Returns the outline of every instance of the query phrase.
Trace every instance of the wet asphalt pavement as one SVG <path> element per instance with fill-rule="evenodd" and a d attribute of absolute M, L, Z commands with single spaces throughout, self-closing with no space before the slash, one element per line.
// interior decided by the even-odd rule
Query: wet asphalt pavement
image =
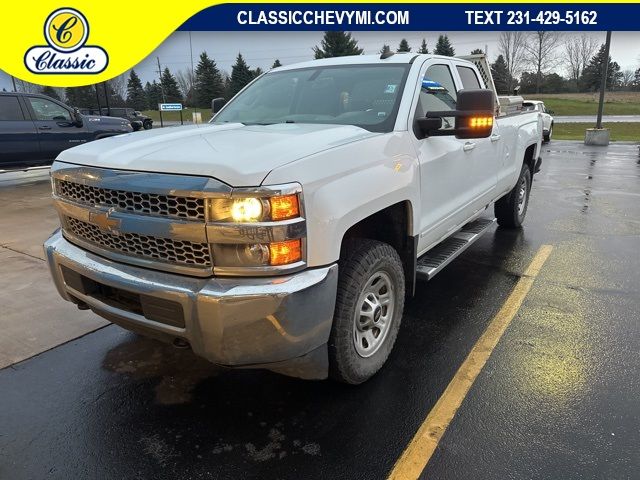
<path fill-rule="evenodd" d="M 305 382 L 262 371 L 225 371 L 195 357 L 188 350 L 178 350 L 109 326 L 0 371 L 0 479 L 94 479 L 258 478 L 265 479 L 336 478 L 362 479 L 385 478 L 540 246 L 548 243 L 555 247 L 528 296 L 468 394 L 423 473 L 424 479 L 640 478 L 640 159 L 636 145 L 613 145 L 606 149 L 555 141 L 545 147 L 543 170 L 535 179 L 525 228 L 521 231 L 492 230 L 430 282 L 419 284 L 415 299 L 408 302 L 397 344 L 385 368 L 365 385 L 350 387 L 328 382 Z"/>

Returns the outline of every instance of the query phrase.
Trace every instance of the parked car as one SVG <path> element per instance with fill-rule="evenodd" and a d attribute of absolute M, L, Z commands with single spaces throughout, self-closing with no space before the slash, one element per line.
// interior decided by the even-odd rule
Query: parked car
<path fill-rule="evenodd" d="M 109 115 L 113 117 L 119 117 L 124 118 L 130 121 L 135 132 L 141 129 L 150 130 L 153 126 L 153 119 L 150 117 L 143 114 L 142 113 L 131 108 L 124 108 L 116 107 L 108 109 L 104 107 L 101 110 L 102 115 Z"/>
<path fill-rule="evenodd" d="M 48 96 L 37 94 L 0 92 L 0 165 L 5 166 L 21 164 L 43 164 L 52 162 L 62 151 L 71 147 L 98 139 L 131 132 L 132 128 L 129 122 L 120 118 L 83 115 L 78 111 Z"/>
<path fill-rule="evenodd" d="M 553 116 L 554 112 L 546 108 L 543 101 L 535 100 L 527 100 L 523 102 L 523 108 L 527 110 L 540 112 L 543 122 L 543 138 L 544 142 L 549 142 L 551 139 L 553 134 L 554 120 Z"/>
<path fill-rule="evenodd" d="M 333 378 L 353 385 L 367 380 L 383 366 L 396 341 L 406 298 L 413 296 L 416 279 L 430 280 L 496 221 L 482 216 L 491 204 L 501 227 L 518 228 L 524 223 L 533 176 L 540 168 L 542 121 L 538 112 L 502 114 L 493 91 L 486 89 L 483 79 L 491 75 L 485 58 L 482 76 L 474 62 L 436 55 L 398 54 L 331 58 L 282 67 L 258 78 L 216 113 L 210 124 L 145 132 L 63 152 L 52 167 L 54 200 L 62 226 L 45 242 L 45 251 L 55 283 L 62 297 L 131 330 L 191 348 L 197 354 L 227 367 L 262 368 L 307 379 Z"/>

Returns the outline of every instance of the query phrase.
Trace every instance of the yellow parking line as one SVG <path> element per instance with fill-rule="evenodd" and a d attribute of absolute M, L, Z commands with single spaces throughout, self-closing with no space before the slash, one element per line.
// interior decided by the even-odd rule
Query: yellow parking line
<path fill-rule="evenodd" d="M 553 249 L 552 245 L 543 245 L 538 251 L 522 277 L 518 281 L 513 290 L 456 373 L 444 392 L 430 412 L 397 462 L 389 476 L 393 480 L 402 480 L 417 479 L 425 468 L 443 435 L 471 387 L 503 334 L 520 308 L 534 281 Z"/>

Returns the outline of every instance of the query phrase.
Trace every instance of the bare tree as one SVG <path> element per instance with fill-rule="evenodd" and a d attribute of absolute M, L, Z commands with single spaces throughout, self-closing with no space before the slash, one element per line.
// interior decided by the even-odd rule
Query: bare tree
<path fill-rule="evenodd" d="M 124 73 L 114 78 L 109 80 L 108 79 L 108 84 L 113 92 L 113 94 L 125 100 L 127 96 L 127 74 Z"/>
<path fill-rule="evenodd" d="M 583 34 L 579 36 L 572 36 L 567 38 L 565 44 L 565 58 L 567 62 L 567 68 L 570 78 L 577 83 L 581 76 L 584 69 L 596 52 L 598 48 L 598 41 L 587 34 Z"/>
<path fill-rule="evenodd" d="M 635 79 L 635 71 L 631 69 L 627 69 L 622 72 L 621 73 L 621 86 L 625 88 L 629 88 L 633 86 Z"/>
<path fill-rule="evenodd" d="M 560 46 L 561 36 L 559 32 L 551 31 L 537 31 L 531 33 L 524 46 L 526 60 L 529 66 L 533 67 L 536 74 L 536 93 L 540 92 L 544 74 L 558 65 L 559 59 L 556 49 Z"/>
<path fill-rule="evenodd" d="M 42 87 L 39 85 L 22 80 L 16 78 L 15 81 L 18 92 L 31 93 L 40 93 Z"/>
<path fill-rule="evenodd" d="M 521 71 L 525 58 L 525 47 L 526 37 L 524 32 L 510 31 L 501 32 L 498 42 L 498 47 L 499 53 L 504 57 L 509 75 L 507 81 L 508 92 L 511 92 L 515 86 L 516 82 L 516 77 Z"/>
<path fill-rule="evenodd" d="M 175 76 L 178 83 L 179 87 L 183 94 L 185 98 L 190 98 L 191 93 L 193 92 L 194 82 L 194 72 L 189 68 L 187 69 L 178 71 Z"/>

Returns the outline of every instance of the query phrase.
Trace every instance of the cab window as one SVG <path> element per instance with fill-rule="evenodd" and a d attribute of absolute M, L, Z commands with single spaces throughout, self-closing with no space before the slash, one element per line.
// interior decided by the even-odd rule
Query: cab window
<path fill-rule="evenodd" d="M 456 110 L 457 91 L 453 77 L 449 66 L 442 64 L 437 64 L 429 66 L 425 74 L 422 83 L 417 108 L 416 106 L 415 118 L 424 117 L 427 112 L 434 111 Z M 443 128 L 454 128 L 454 117 L 447 117 L 443 119 Z"/>
<path fill-rule="evenodd" d="M 34 112 L 36 120 L 43 121 L 64 121 L 71 122 L 71 117 L 69 111 L 61 106 L 49 100 L 43 99 L 42 98 L 28 97 L 28 99 Z"/>
<path fill-rule="evenodd" d="M 481 87 L 479 80 L 475 72 L 472 68 L 468 67 L 461 66 L 457 66 L 457 69 L 462 81 L 462 85 L 464 89 L 480 89 Z"/>
<path fill-rule="evenodd" d="M 22 121 L 25 119 L 17 97 L 15 96 L 0 96 L 0 121 Z"/>

